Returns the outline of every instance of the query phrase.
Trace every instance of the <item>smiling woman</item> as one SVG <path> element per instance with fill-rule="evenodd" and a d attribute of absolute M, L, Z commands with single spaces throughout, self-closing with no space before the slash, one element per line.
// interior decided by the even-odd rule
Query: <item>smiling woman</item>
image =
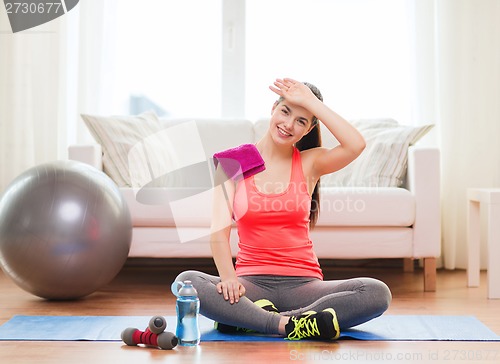
<path fill-rule="evenodd" d="M 387 309 L 391 299 L 390 290 L 384 283 L 374 279 L 360 278 L 343 281 L 325 281 L 309 232 L 317 220 L 318 184 L 320 176 L 339 170 L 359 156 L 365 146 L 364 138 L 353 126 L 325 104 L 317 87 L 289 78 L 278 79 L 269 87 L 279 98 L 273 105 L 268 131 L 254 146 L 265 163 L 265 168 L 234 183 L 229 181 L 220 168 L 215 169 L 216 183 L 224 184 L 224 192 L 214 192 L 210 245 L 219 277 L 196 271 L 186 271 L 180 274 L 175 281 L 191 281 L 196 289 L 201 303 L 200 313 L 216 321 L 216 328 L 222 332 L 250 331 L 283 336 L 290 340 L 312 339 L 321 340 L 333 340 L 339 338 L 340 330 L 354 326 L 379 316 Z M 315 144 L 307 142 L 298 147 L 299 142 L 320 131 L 316 119 L 339 141 L 339 145 L 330 149 L 321 147 L 320 139 L 314 139 Z M 229 237 L 234 216 L 239 239 L 235 265 L 232 258 Z M 271 186 L 269 191 L 263 186 Z"/>

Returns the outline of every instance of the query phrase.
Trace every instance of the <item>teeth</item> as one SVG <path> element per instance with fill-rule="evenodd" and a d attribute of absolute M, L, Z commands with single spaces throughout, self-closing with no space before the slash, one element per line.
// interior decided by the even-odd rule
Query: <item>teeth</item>
<path fill-rule="evenodd" d="M 286 132 L 280 128 L 278 126 L 278 129 L 280 133 L 281 134 L 285 136 L 290 136 L 292 135 Z"/>

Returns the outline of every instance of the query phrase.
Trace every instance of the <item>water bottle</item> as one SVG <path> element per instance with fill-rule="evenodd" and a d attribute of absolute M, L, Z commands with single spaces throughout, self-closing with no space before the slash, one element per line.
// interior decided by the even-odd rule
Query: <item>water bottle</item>
<path fill-rule="evenodd" d="M 179 345 L 188 346 L 194 346 L 199 344 L 200 340 L 200 331 L 198 321 L 200 302 L 196 290 L 193 286 L 191 281 L 187 280 L 183 282 L 173 282 L 171 289 L 173 294 L 177 296 L 176 305 L 177 320 L 176 335 L 179 340 Z"/>

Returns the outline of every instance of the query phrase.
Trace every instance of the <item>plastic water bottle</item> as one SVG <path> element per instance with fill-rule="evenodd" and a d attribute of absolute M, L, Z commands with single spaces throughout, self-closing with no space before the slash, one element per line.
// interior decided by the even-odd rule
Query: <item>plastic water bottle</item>
<path fill-rule="evenodd" d="M 174 282 L 172 285 L 172 292 L 177 296 L 176 305 L 177 320 L 176 335 L 179 340 L 179 345 L 188 346 L 194 346 L 199 344 L 200 340 L 200 332 L 198 320 L 200 303 L 196 290 L 193 286 L 191 281 L 186 281 L 182 282 Z M 179 285 L 182 288 L 178 289 Z"/>

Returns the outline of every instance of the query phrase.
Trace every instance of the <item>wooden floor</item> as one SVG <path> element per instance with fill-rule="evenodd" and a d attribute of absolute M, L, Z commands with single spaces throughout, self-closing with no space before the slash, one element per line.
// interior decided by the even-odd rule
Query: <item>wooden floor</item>
<path fill-rule="evenodd" d="M 0 363 L 159 363 L 275 363 L 290 362 L 313 363 L 321 361 L 383 362 L 450 363 L 500 363 L 500 342 L 368 342 L 342 340 L 330 343 L 309 341 L 261 343 L 203 342 L 197 348 L 177 347 L 173 350 L 160 350 L 152 348 L 128 347 L 120 342 L 28 342 L 0 341 Z M 176 274 L 184 269 L 177 264 L 167 267 L 152 266 L 145 267 L 129 263 L 112 283 L 84 299 L 70 302 L 48 302 L 24 292 L 0 271 L 0 325 L 16 314 L 33 315 L 129 315 L 134 316 L 175 315 L 175 304 L 169 286 Z M 404 273 L 398 268 L 362 268 L 330 267 L 324 269 L 326 279 L 369 276 L 384 280 L 390 287 L 393 293 L 393 302 L 387 314 L 425 314 L 474 315 L 499 335 L 500 333 L 500 300 L 486 300 L 486 274 L 482 272 L 480 288 L 467 288 L 465 271 L 439 271 L 436 293 L 423 293 L 422 272 Z"/>

